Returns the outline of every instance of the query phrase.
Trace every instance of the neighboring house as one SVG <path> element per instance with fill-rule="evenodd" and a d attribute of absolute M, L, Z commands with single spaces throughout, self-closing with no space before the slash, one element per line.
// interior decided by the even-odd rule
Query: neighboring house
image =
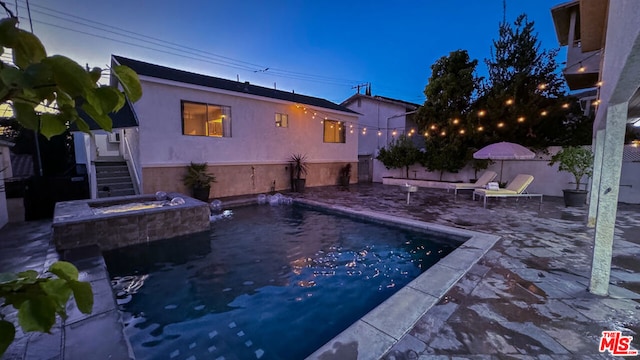
<path fill-rule="evenodd" d="M 589 225 L 595 226 L 593 267 L 589 290 L 596 294 L 605 295 L 608 291 L 612 250 L 615 229 L 618 200 L 622 191 L 638 191 L 633 188 L 621 187 L 621 175 L 626 124 L 640 122 L 640 0 L 575 0 L 553 7 L 551 11 L 560 44 L 568 46 L 565 76 L 571 90 L 599 87 L 594 128 L 594 170 L 590 192 L 590 202 L 588 220 Z"/>
<path fill-rule="evenodd" d="M 157 191 L 174 191 L 190 194 L 181 181 L 189 162 L 207 163 L 217 181 L 212 187 L 210 198 L 286 190 L 290 189 L 290 167 L 288 160 L 293 153 L 306 155 L 309 165 L 307 186 L 335 185 L 338 181 L 340 168 L 348 163 L 356 164 L 358 137 L 348 129 L 357 129 L 358 113 L 324 99 L 189 72 L 113 55 L 111 63 L 129 66 L 139 75 L 143 91 L 143 97 L 132 106 L 132 115 L 138 124 L 107 135 L 101 150 L 107 153 L 107 159 L 123 159 L 127 161 L 135 187 L 142 193 L 153 193 Z M 99 157 L 95 152 L 97 138 L 78 134 L 77 144 L 84 148 L 86 163 L 95 162 Z M 356 180 L 357 172 L 353 170 L 352 181 Z M 97 185 L 99 191 L 105 190 L 105 186 Z"/>
<path fill-rule="evenodd" d="M 375 159 L 380 148 L 386 147 L 399 136 L 405 134 L 416 138 L 416 145 L 420 148 L 424 147 L 423 137 L 416 133 L 417 127 L 413 119 L 413 115 L 421 105 L 380 96 L 363 95 L 358 93 L 343 101 L 341 105 L 361 114 L 359 122 L 358 141 L 358 150 L 359 164 L 358 173 L 360 182 L 382 182 L 382 177 L 387 172 L 383 164 Z"/>

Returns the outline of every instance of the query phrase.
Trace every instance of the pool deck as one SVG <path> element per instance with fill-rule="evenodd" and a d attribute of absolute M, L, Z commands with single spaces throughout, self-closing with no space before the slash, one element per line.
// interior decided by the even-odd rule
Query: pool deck
<path fill-rule="evenodd" d="M 402 307 L 376 309 L 353 326 L 345 338 L 337 338 L 311 356 L 318 359 L 449 359 L 453 358 L 494 359 L 510 358 L 521 359 L 582 359 L 613 358 L 611 354 L 598 352 L 602 330 L 619 330 L 623 336 L 633 336 L 630 347 L 640 350 L 640 205 L 620 204 L 618 208 L 609 296 L 594 296 L 587 291 L 590 273 L 593 230 L 584 226 L 588 208 L 565 208 L 561 198 L 545 197 L 540 210 L 538 199 L 490 199 L 485 210 L 480 201 L 471 201 L 471 193 L 462 192 L 454 202 L 453 194 L 441 189 L 419 188 L 406 203 L 407 193 L 402 187 L 378 184 L 351 186 L 347 192 L 337 187 L 309 188 L 298 198 L 352 211 L 388 215 L 411 221 L 419 221 L 497 236 L 497 243 L 477 256 L 455 281 L 441 281 L 441 287 L 413 283 L 406 289 Z M 101 318 L 115 316 L 111 309 L 100 308 L 100 301 L 113 301 L 106 295 L 97 297 L 98 313 L 80 321 L 72 314 L 70 318 L 90 332 L 100 334 L 91 342 L 74 342 L 73 328 L 63 324 L 54 328 L 54 336 L 39 334 L 20 335 L 2 359 L 75 359 L 74 354 L 92 354 L 92 358 L 109 358 L 108 352 L 95 351 L 110 333 L 119 343 L 122 330 L 105 331 L 98 328 Z M 0 232 L 0 271 L 17 271 L 28 268 L 41 271 L 59 256 L 51 246 L 51 221 L 9 223 Z M 87 269 L 82 275 L 85 280 L 100 281 L 100 276 Z M 112 358 L 129 357 L 125 350 Z M 371 328 L 383 331 L 372 336 Z M 405 320 L 408 312 L 414 319 Z M 395 325 L 406 322 L 402 329 Z M 372 339 L 376 346 L 367 345 Z M 455 264 L 444 264 L 455 268 Z"/>

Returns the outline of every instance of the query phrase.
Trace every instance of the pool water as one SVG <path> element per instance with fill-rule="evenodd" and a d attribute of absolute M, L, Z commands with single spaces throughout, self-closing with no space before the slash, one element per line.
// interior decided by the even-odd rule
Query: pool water
<path fill-rule="evenodd" d="M 460 244 L 445 237 L 418 231 L 410 231 L 298 206 L 274 206 L 265 205 L 235 209 L 232 216 L 213 223 L 210 233 L 182 237 L 105 252 L 105 257 L 124 322 L 125 330 L 137 359 L 303 359 L 389 297 Z"/>

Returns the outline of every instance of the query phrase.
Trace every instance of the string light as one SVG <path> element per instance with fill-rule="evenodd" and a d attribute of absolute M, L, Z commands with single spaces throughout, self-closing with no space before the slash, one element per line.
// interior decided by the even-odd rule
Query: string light
<path fill-rule="evenodd" d="M 484 132 L 484 127 L 483 126 L 479 126 L 478 129 L 478 131 L 482 132 L 483 130 Z"/>
<path fill-rule="evenodd" d="M 583 62 L 579 62 L 579 65 L 578 72 L 584 72 L 586 71 L 586 67 L 581 63 Z"/>
<path fill-rule="evenodd" d="M 429 137 L 429 133 L 427 132 L 425 132 L 424 135 L 425 137 Z"/>
<path fill-rule="evenodd" d="M 569 103 L 564 103 L 562 106 L 562 108 L 567 109 L 571 106 L 570 105 Z"/>
<path fill-rule="evenodd" d="M 459 123 L 459 119 L 455 118 L 453 120 L 453 124 L 456 125 Z"/>
<path fill-rule="evenodd" d="M 514 101 L 512 100 L 514 99 L 507 99 L 505 102 L 506 105 L 512 105 Z"/>
<path fill-rule="evenodd" d="M 465 131 L 466 130 L 462 129 L 458 132 L 461 134 L 465 134 Z"/>
<path fill-rule="evenodd" d="M 436 130 L 437 126 L 436 128 L 436 125 L 431 125 L 430 128 L 432 130 Z"/>
<path fill-rule="evenodd" d="M 547 88 L 547 84 L 546 83 L 542 83 L 538 85 L 538 89 L 541 90 L 545 90 Z"/>
<path fill-rule="evenodd" d="M 545 116 L 549 113 L 545 110 L 544 110 L 540 113 L 541 116 Z"/>
<path fill-rule="evenodd" d="M 443 130 L 440 134 L 441 136 L 445 136 L 446 134 L 445 130 L 444 132 Z"/>
<path fill-rule="evenodd" d="M 396 136 L 397 135 L 397 131 L 394 129 L 392 133 L 392 136 Z"/>
<path fill-rule="evenodd" d="M 379 130 L 377 133 L 379 137 L 380 136 L 382 135 L 382 131 Z"/>
<path fill-rule="evenodd" d="M 500 128 L 504 127 L 504 123 L 503 122 L 499 122 L 497 125 L 498 128 Z"/>
<path fill-rule="evenodd" d="M 521 123 L 525 121 L 525 117 L 523 116 L 521 116 L 517 118 L 517 120 L 520 124 Z"/>
<path fill-rule="evenodd" d="M 601 87 L 603 85 L 603 81 L 600 81 L 596 83 L 597 88 L 598 87 Z"/>
<path fill-rule="evenodd" d="M 485 116 L 486 112 L 485 110 L 481 110 L 478 112 L 478 116 L 482 117 Z"/>

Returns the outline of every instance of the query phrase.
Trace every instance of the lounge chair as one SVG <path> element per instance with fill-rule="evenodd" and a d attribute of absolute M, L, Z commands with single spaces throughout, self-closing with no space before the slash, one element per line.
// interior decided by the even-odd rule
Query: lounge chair
<path fill-rule="evenodd" d="M 526 190 L 529 185 L 534 179 L 533 175 L 522 174 L 518 174 L 513 180 L 509 182 L 506 188 L 501 188 L 497 190 L 481 189 L 474 190 L 472 197 L 474 201 L 476 196 L 484 198 L 484 206 L 486 209 L 487 198 L 492 197 L 504 197 L 502 198 L 513 197 L 517 198 L 522 197 L 539 197 L 541 207 L 543 194 L 530 194 L 526 193 Z"/>
<path fill-rule="evenodd" d="M 453 183 L 448 185 L 447 190 L 454 190 L 454 201 L 457 197 L 458 190 L 474 190 L 479 188 L 483 188 L 497 176 L 497 172 L 486 170 L 481 176 L 475 183 Z"/>

